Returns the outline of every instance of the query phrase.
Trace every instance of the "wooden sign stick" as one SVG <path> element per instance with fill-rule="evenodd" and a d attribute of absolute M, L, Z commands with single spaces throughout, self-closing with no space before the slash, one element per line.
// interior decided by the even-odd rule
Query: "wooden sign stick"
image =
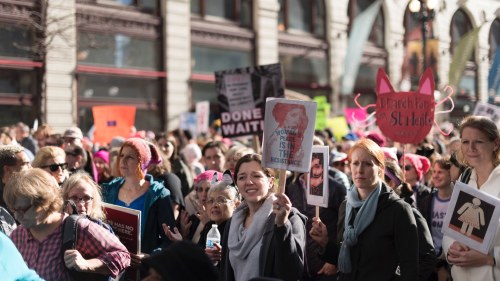
<path fill-rule="evenodd" d="M 280 169 L 279 172 L 279 184 L 278 193 L 283 194 L 285 192 L 286 178 L 286 170 L 284 169 Z"/>

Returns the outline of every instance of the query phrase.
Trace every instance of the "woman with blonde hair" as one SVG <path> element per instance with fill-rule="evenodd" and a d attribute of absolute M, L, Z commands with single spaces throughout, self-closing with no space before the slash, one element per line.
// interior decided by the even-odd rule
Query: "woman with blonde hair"
<path fill-rule="evenodd" d="M 411 206 L 399 198 L 395 193 L 384 181 L 385 161 L 384 152 L 376 143 L 369 139 L 361 139 L 352 146 L 349 152 L 348 157 L 352 174 L 353 185 L 347 192 L 346 201 L 340 206 L 337 238 L 341 241 L 332 241 L 328 239 L 326 226 L 317 219 L 313 218 L 313 225 L 310 234 L 315 241 L 326 248 L 327 257 L 337 258 L 338 248 L 341 252 L 338 256 L 339 280 L 395 280 L 397 270 L 400 274 L 399 280 L 418 280 L 419 257 L 419 246 L 417 230 L 417 226 Z"/>
<path fill-rule="evenodd" d="M 35 156 L 34 160 L 32 162 L 32 167 L 37 168 L 41 168 L 52 176 L 57 182 L 60 185 L 66 180 L 69 175 L 68 169 L 68 165 L 66 161 L 66 156 L 65 152 L 62 148 L 54 146 L 46 146 L 39 149 Z"/>
<path fill-rule="evenodd" d="M 86 172 L 78 172 L 73 174 L 66 180 L 62 186 L 62 195 L 65 202 L 71 201 L 75 204 L 78 214 L 87 216 L 95 222 L 102 222 L 105 218 L 105 214 L 103 210 L 102 201 L 101 189 Z M 66 205 L 66 211 L 71 214 L 74 211 Z"/>
<path fill-rule="evenodd" d="M 498 198 L 500 197 L 500 134 L 496 124 L 487 117 L 479 116 L 469 116 L 462 121 L 459 127 L 459 131 L 461 140 L 460 152 L 462 156 L 464 164 L 471 167 L 471 171 L 467 177 L 461 176 L 459 180 L 474 188 Z M 452 278 L 457 281 L 468 280 L 500 280 L 500 266 L 498 262 L 500 259 L 500 226 L 497 230 L 492 246 L 488 254 L 484 254 L 465 245 L 453 239 L 448 236 L 444 236 L 442 246 L 447 258 L 448 262 L 453 265 L 451 269 Z"/>
<path fill-rule="evenodd" d="M 35 168 L 20 172 L 9 180 L 4 191 L 4 197 L 7 204 L 14 213 L 15 217 L 20 223 L 10 236 L 29 268 L 33 269 L 44 279 L 49 281 L 54 280 L 71 281 L 70 269 L 86 273 L 93 273 L 114 278 L 130 264 L 130 256 L 125 247 L 121 243 L 118 238 L 103 228 L 84 218 L 77 220 L 75 229 L 77 237 L 74 248 L 62 253 L 61 248 L 63 236 L 63 227 L 68 216 L 62 212 L 63 201 L 58 186 L 54 178 L 41 169 Z"/>

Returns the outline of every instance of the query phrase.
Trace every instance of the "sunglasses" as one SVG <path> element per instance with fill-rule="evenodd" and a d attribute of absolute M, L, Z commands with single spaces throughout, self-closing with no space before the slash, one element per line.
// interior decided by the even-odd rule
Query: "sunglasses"
<path fill-rule="evenodd" d="M 68 164 L 66 163 L 61 163 L 59 164 L 53 164 L 49 165 L 41 166 L 41 168 L 48 168 L 51 170 L 49 171 L 55 172 L 59 170 L 60 167 L 62 170 L 66 170 L 68 166 Z"/>

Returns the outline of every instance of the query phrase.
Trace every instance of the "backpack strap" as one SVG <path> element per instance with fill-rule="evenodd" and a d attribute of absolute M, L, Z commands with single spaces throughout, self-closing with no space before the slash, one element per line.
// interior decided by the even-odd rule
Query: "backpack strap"
<path fill-rule="evenodd" d="M 64 223 L 62 233 L 62 254 L 64 257 L 64 252 L 67 250 L 71 249 L 75 249 L 76 246 L 78 229 L 77 230 L 78 221 L 81 217 L 78 215 L 73 215 L 75 214 L 68 216 L 64 221 Z"/>
<path fill-rule="evenodd" d="M 459 179 L 460 182 L 467 184 L 469 183 L 472 172 L 472 168 L 469 167 L 468 166 L 460 176 Z"/>

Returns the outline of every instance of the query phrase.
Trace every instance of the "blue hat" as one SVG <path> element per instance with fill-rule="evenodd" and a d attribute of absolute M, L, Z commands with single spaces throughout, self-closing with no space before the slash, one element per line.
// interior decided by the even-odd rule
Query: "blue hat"
<path fill-rule="evenodd" d="M 359 139 L 356 135 L 355 133 L 351 132 L 349 132 L 349 133 L 343 136 L 342 139 L 345 140 L 357 141 Z"/>

